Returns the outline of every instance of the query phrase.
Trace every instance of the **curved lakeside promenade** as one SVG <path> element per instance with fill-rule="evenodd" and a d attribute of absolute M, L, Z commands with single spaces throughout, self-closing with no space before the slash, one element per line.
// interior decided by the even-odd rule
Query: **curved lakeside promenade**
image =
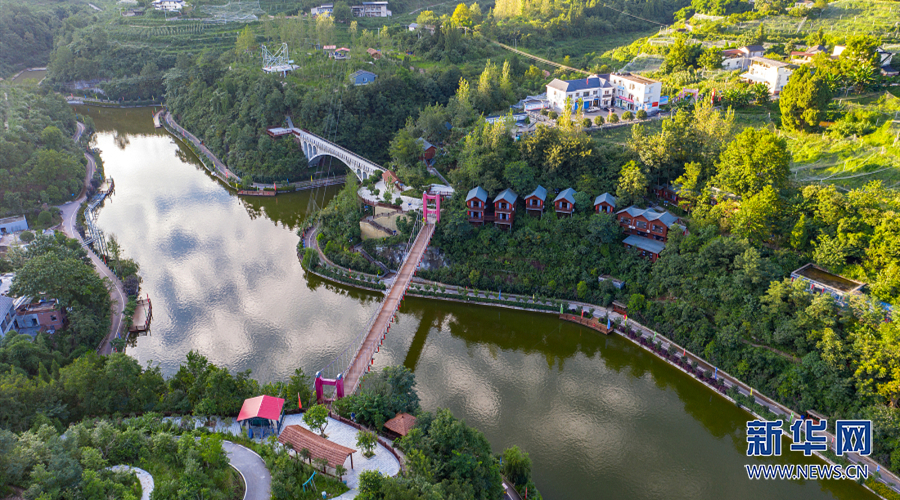
<path fill-rule="evenodd" d="M 407 295 L 416 297 L 558 315 L 560 320 L 571 321 L 601 332 L 605 331 L 608 320 L 611 326 L 609 333 L 614 332 L 642 347 L 674 367 L 691 376 L 724 398 L 734 403 L 758 419 L 767 419 L 756 408 L 752 408 L 738 402 L 726 393 L 733 388 L 738 393 L 787 424 L 803 414 L 779 403 L 663 335 L 604 306 L 578 301 L 547 299 L 511 294 L 493 297 L 486 292 L 426 280 L 414 277 Z M 866 465 L 870 475 L 896 493 L 900 493 L 900 478 L 870 458 L 853 453 L 844 456 L 850 463 Z M 317 228 L 315 227 L 303 234 L 303 247 L 314 249 L 322 262 L 342 273 L 371 279 L 372 284 L 389 283 L 392 278 L 389 273 L 385 278 L 358 272 L 339 266 L 328 259 L 316 241 Z M 358 279 L 343 280 L 308 269 L 304 265 L 305 270 L 331 282 L 371 291 L 384 292 Z M 835 450 L 835 436 L 829 432 L 819 433 L 826 436 L 830 453 Z M 830 464 L 835 464 L 831 458 L 819 452 L 813 452 L 821 459 Z M 441 292 L 422 290 L 426 286 Z M 868 485 L 862 485 L 877 495 Z M 707 377 L 706 373 L 713 373 L 713 378 Z"/>
<path fill-rule="evenodd" d="M 83 248 L 85 248 L 98 274 L 110 281 L 111 317 L 110 331 L 97 348 L 97 353 L 103 355 L 110 355 L 113 351 L 111 341 L 115 339 L 121 330 L 124 319 L 124 311 L 127 299 L 122 282 L 91 249 L 85 242 L 81 235 L 75 228 L 77 214 L 86 199 L 87 189 L 96 169 L 96 162 L 92 154 L 85 151 L 84 155 L 88 162 L 84 184 L 78 198 L 58 207 L 61 212 L 63 232 L 69 237 L 78 240 Z M 73 139 L 76 143 L 80 140 L 86 126 L 80 122 L 76 122 L 77 129 Z"/>

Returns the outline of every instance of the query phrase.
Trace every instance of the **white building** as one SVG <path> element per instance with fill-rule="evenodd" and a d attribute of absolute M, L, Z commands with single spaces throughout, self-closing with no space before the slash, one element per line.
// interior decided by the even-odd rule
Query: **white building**
<path fill-rule="evenodd" d="M 317 7 L 313 7 L 310 12 L 311 16 L 327 15 L 331 15 L 334 7 L 333 4 L 324 4 Z"/>
<path fill-rule="evenodd" d="M 599 107 L 608 107 L 612 105 L 613 88 L 606 75 L 600 76 L 592 75 L 584 79 L 564 81 L 556 78 L 546 86 L 547 90 L 546 97 L 551 109 L 561 110 L 566 106 L 567 100 L 573 108 L 578 105 L 578 100 L 582 99 L 584 107 L 588 109 Z"/>
<path fill-rule="evenodd" d="M 760 57 L 753 57 L 748 72 L 741 75 L 741 78 L 750 83 L 763 83 L 767 85 L 771 94 L 778 95 L 787 83 L 792 73 L 795 66 L 788 63 Z"/>
<path fill-rule="evenodd" d="M 177 12 L 181 11 L 186 4 L 185 4 L 184 0 L 155 0 L 151 3 L 156 10 L 172 12 Z"/>
<path fill-rule="evenodd" d="M 355 6 L 351 6 L 352 14 L 357 17 L 392 17 L 392 12 L 388 8 L 388 1 L 372 1 L 370 2 L 362 2 L 362 5 Z"/>
<path fill-rule="evenodd" d="M 614 106 L 631 111 L 643 110 L 649 113 L 658 112 L 661 92 L 661 83 L 644 77 L 630 74 L 611 74 L 610 81 L 614 88 Z"/>

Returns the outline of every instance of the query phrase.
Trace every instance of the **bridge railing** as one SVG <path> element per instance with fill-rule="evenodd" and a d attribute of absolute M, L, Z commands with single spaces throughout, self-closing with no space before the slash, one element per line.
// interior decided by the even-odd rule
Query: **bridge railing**
<path fill-rule="evenodd" d="M 349 156 L 358 158 L 372 165 L 376 168 L 383 171 L 386 169 L 380 165 L 370 160 L 339 145 L 305 129 L 301 129 L 303 133 L 307 134 L 315 139 L 319 140 L 331 146 L 332 147 L 348 154 Z"/>
<path fill-rule="evenodd" d="M 361 354 L 369 354 L 374 355 L 374 353 L 362 353 L 365 341 L 374 323 L 378 317 L 380 312 L 380 308 L 376 313 L 372 315 L 353 342 L 339 354 L 327 365 L 316 374 L 317 377 L 321 377 L 327 379 L 337 379 L 338 375 L 346 376 L 353 362 L 357 359 L 367 359 Z M 421 214 L 415 212 L 416 216 L 416 220 L 407 243 L 403 261 L 409 257 L 411 249 L 423 226 Z M 387 295 L 396 283 L 396 279 L 386 292 Z M 356 390 L 356 386 L 348 388 L 350 394 Z M 357 380 L 356 385 L 360 382 Z"/>

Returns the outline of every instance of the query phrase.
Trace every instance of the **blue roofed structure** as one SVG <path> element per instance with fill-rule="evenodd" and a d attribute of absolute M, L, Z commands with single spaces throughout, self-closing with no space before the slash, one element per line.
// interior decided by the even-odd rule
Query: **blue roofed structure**
<path fill-rule="evenodd" d="M 353 84 L 357 86 L 364 85 L 374 82 L 377 77 L 377 75 L 371 72 L 364 70 L 358 70 L 350 75 L 350 79 Z"/>
<path fill-rule="evenodd" d="M 572 204 L 574 204 L 575 200 L 574 196 L 577 192 L 572 188 L 567 188 L 562 191 L 559 194 L 554 200 L 554 204 L 558 201 L 563 200 L 567 201 Z"/>
<path fill-rule="evenodd" d="M 515 204 L 516 200 L 518 199 L 518 195 L 513 191 L 511 189 L 507 188 L 496 196 L 494 200 L 495 205 L 497 202 L 504 201 L 510 204 Z"/>
<path fill-rule="evenodd" d="M 477 199 L 483 202 L 487 201 L 488 195 L 486 191 L 479 186 L 470 190 L 467 195 L 466 200 L 467 202 L 473 199 Z"/>
<path fill-rule="evenodd" d="M 595 210 L 599 213 L 600 212 L 612 213 L 615 210 L 617 201 L 615 197 L 608 193 L 603 193 L 595 198 L 594 203 Z"/>
<path fill-rule="evenodd" d="M 634 235 L 630 235 L 622 242 L 626 246 L 638 249 L 642 255 L 646 255 L 650 257 L 651 261 L 655 261 L 659 258 L 659 254 L 665 249 L 665 243 L 652 239 L 641 236 Z"/>

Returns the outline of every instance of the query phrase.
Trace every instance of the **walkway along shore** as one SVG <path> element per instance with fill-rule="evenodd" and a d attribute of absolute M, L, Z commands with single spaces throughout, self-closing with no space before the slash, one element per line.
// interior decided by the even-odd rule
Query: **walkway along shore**
<path fill-rule="evenodd" d="M 59 207 L 63 221 L 62 225 L 63 231 L 68 237 L 77 239 L 86 250 L 97 272 L 100 276 L 108 279 L 110 284 L 111 314 L 110 331 L 97 348 L 97 352 L 102 355 L 107 355 L 113 352 L 111 342 L 118 335 L 121 330 L 124 318 L 124 311 L 127 299 L 122 282 L 103 262 L 84 241 L 81 235 L 75 228 L 75 221 L 83 203 L 86 199 L 87 189 L 96 169 L 96 162 L 92 154 L 85 151 L 84 155 L 88 162 L 85 179 L 81 192 L 78 198 Z M 76 122 L 77 130 L 73 137 L 74 142 L 79 141 L 85 129 L 84 123 Z"/>
<path fill-rule="evenodd" d="M 475 292 L 465 288 L 414 278 L 411 284 L 432 287 L 445 290 L 441 292 L 428 292 L 411 285 L 407 295 L 416 297 L 542 313 L 553 314 L 561 319 L 583 324 L 581 316 L 593 310 L 593 319 L 599 324 L 584 326 L 602 332 L 608 319 L 612 325 L 611 333 L 616 333 L 640 346 L 688 375 L 692 376 L 724 398 L 736 404 L 758 419 L 766 419 L 750 408 L 739 403 L 725 393 L 733 387 L 741 395 L 748 398 L 787 423 L 800 416 L 801 412 L 792 410 L 770 398 L 666 337 L 631 319 L 626 320 L 622 315 L 602 306 L 578 301 L 544 299 L 505 293 L 502 298 L 487 292 Z M 853 453 L 844 456 L 851 462 L 868 466 L 870 476 L 900 494 L 900 478 L 872 459 Z M 304 247 L 316 249 L 321 260 L 336 269 L 347 273 L 351 270 L 337 265 L 326 258 L 314 238 L 318 230 L 314 228 L 307 232 L 303 240 Z M 322 278 L 336 283 L 372 291 L 382 291 L 365 286 L 358 280 L 343 281 L 306 269 Z M 834 435 L 830 433 L 820 433 L 827 436 L 830 451 L 834 451 Z M 827 463 L 834 464 L 830 458 L 819 452 L 814 453 Z M 378 281 L 378 277 L 353 271 L 355 275 L 368 276 Z M 862 485 L 874 494 L 879 495 L 867 485 Z M 527 307 L 526 304 L 543 307 L 539 309 Z M 713 373 L 713 378 L 707 378 L 705 372 Z"/>
<path fill-rule="evenodd" d="M 185 141 L 190 144 L 205 167 L 214 175 L 231 189 L 243 195 L 267 196 L 261 192 L 241 190 L 238 184 L 241 180 L 239 176 L 234 173 L 205 146 L 203 142 L 176 122 L 172 114 L 166 110 L 162 110 L 154 114 L 154 124 L 160 123 L 173 135 Z M 281 192 L 290 192 L 342 184 L 345 182 L 345 176 L 332 176 L 326 178 L 305 180 L 282 184 L 280 188 Z M 254 183 L 254 187 L 271 187 L 266 184 Z M 273 197 L 279 191 L 273 191 Z"/>

